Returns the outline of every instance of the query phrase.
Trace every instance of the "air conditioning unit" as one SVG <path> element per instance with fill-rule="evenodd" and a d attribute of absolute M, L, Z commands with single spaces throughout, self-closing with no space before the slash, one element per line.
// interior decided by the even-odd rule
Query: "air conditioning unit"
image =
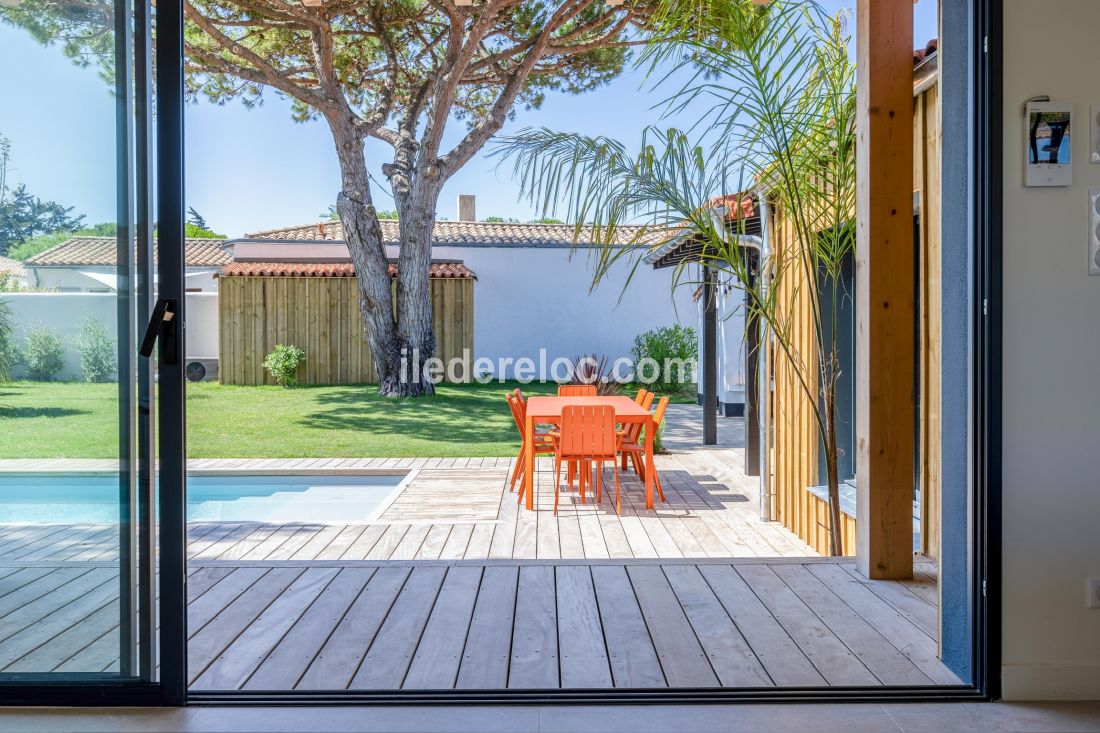
<path fill-rule="evenodd" d="M 207 381 L 216 381 L 219 376 L 219 359 L 215 357 L 205 358 L 200 357 L 187 359 L 185 365 L 185 375 L 187 380 L 192 382 Z"/>

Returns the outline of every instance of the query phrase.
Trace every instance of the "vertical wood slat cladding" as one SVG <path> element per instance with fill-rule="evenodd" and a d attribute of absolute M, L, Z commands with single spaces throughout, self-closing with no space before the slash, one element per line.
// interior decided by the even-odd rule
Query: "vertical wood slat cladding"
<path fill-rule="evenodd" d="M 919 198 L 919 298 L 920 420 L 921 552 L 932 558 L 938 557 L 940 522 L 940 411 L 941 352 L 940 269 L 941 245 L 940 222 L 940 127 L 938 86 L 934 84 L 914 97 L 914 190 Z M 771 410 L 773 430 L 772 491 L 772 516 L 823 555 L 830 551 L 827 504 L 808 492 L 805 487 L 825 483 L 817 474 L 819 441 L 812 412 L 785 355 L 772 343 L 770 360 L 775 390 L 765 406 Z M 805 283 L 789 275 L 779 286 L 779 302 L 791 305 L 792 339 L 805 363 L 812 365 L 816 358 L 809 298 L 800 294 Z M 781 212 L 772 207 L 769 225 L 774 256 L 790 256 L 791 232 Z M 855 518 L 842 516 L 845 554 L 855 553 Z"/>
<path fill-rule="evenodd" d="M 221 277 L 219 288 L 220 353 L 219 358 L 221 381 L 226 384 L 243 385 L 275 384 L 263 366 L 264 357 L 278 344 L 296 345 L 306 351 L 306 360 L 299 373 L 299 383 L 306 385 L 372 383 L 376 381 L 369 346 L 363 338 L 357 281 L 349 277 L 234 277 Z M 433 330 L 437 339 L 436 355 L 444 360 L 463 356 L 464 349 L 473 354 L 473 279 L 439 278 L 431 281 L 433 308 Z"/>

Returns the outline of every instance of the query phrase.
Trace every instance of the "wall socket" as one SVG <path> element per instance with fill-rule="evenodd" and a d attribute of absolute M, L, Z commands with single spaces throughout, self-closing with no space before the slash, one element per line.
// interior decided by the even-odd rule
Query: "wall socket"
<path fill-rule="evenodd" d="M 1089 243 L 1088 247 L 1089 259 L 1089 276 L 1100 276 L 1100 190 L 1089 190 Z"/>
<path fill-rule="evenodd" d="M 1086 582 L 1086 588 L 1087 592 L 1086 603 L 1086 608 L 1100 608 L 1100 578 L 1089 578 Z"/>

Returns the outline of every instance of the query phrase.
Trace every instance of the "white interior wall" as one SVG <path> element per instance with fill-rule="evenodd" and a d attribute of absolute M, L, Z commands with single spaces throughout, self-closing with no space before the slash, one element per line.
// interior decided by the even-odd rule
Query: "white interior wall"
<path fill-rule="evenodd" d="M 1100 278 L 1087 276 L 1088 189 L 1100 187 L 1100 165 L 1089 163 L 1089 104 L 1100 103 L 1100 62 L 1096 54 L 1096 32 L 1100 25 L 1100 3 L 1093 0 L 1004 0 L 1004 163 L 1003 512 L 1003 688 L 1006 699 L 1100 698 L 1100 609 L 1086 609 L 1086 578 L 1100 576 L 1100 473 L 1096 459 L 1100 451 L 1100 318 Z M 1074 103 L 1072 138 L 1073 186 L 1058 188 L 1025 188 L 1022 184 L 1024 161 L 1024 100 L 1037 95 Z"/>

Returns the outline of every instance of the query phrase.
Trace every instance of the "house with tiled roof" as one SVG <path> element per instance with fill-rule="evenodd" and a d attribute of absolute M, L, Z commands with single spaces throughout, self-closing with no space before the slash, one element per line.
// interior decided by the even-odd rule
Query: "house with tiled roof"
<path fill-rule="evenodd" d="M 23 263 L 28 287 L 63 292 L 113 292 L 117 290 L 118 274 L 118 240 L 113 237 L 75 236 L 30 258 Z M 217 282 L 215 275 L 222 266 L 232 261 L 231 250 L 227 248 L 227 240 L 190 238 L 185 240 L 185 257 L 187 288 L 188 292 L 208 292 L 216 290 Z"/>
<path fill-rule="evenodd" d="M 23 263 L 5 256 L 0 256 L 0 284 L 7 280 L 12 281 L 17 287 L 22 288 L 26 287 L 26 279 L 27 273 Z"/>
<path fill-rule="evenodd" d="M 646 330 L 676 324 L 696 326 L 697 314 L 690 287 L 674 288 L 673 273 L 634 266 L 630 256 L 615 264 L 605 278 L 593 288 L 593 277 L 600 246 L 593 234 L 566 224 L 556 224 L 478 221 L 471 196 L 460 196 L 459 219 L 436 221 L 433 233 L 431 278 L 460 277 L 473 280 L 473 358 L 490 360 L 493 373 L 514 376 L 517 362 L 576 358 L 589 353 L 609 358 L 628 357 L 635 337 Z M 340 221 L 328 221 L 256 231 L 229 243 L 234 263 L 223 268 L 225 278 L 245 274 L 270 277 L 349 277 L 355 274 Z M 622 226 L 615 231 L 615 242 L 621 245 L 656 243 L 666 238 L 666 233 L 636 226 Z M 387 257 L 395 264 L 398 254 L 399 222 L 380 221 Z"/>

